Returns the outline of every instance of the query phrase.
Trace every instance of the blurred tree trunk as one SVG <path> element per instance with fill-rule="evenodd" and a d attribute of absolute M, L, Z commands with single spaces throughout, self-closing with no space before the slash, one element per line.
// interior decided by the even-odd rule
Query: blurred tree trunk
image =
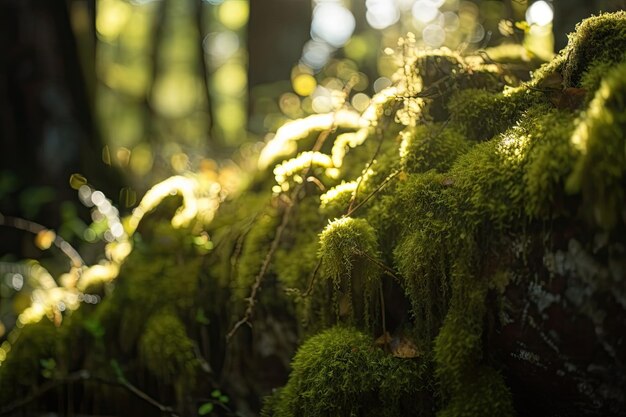
<path fill-rule="evenodd" d="M 289 79 L 291 68 L 297 64 L 302 52 L 302 47 L 310 37 L 310 25 L 312 10 L 311 0 L 265 0 L 263 1 L 250 1 L 250 16 L 248 30 L 249 68 L 249 85 L 252 89 L 256 85 Z"/>
<path fill-rule="evenodd" d="M 32 186 L 46 186 L 54 189 L 53 201 L 49 201 L 34 219 L 50 227 L 58 226 L 60 201 L 77 201 L 75 191 L 70 188 L 68 181 L 71 173 L 82 173 L 97 187 L 114 196 L 118 189 L 118 177 L 100 161 L 101 146 L 94 127 L 88 90 L 77 51 L 77 40 L 73 32 L 67 3 L 63 1 L 35 0 L 0 0 L 0 152 L 1 176 L 6 179 L 12 177 L 16 184 L 1 197 L 0 210 L 8 214 L 23 215 L 24 204 L 19 202 L 20 193 Z M 94 34 L 93 19 L 87 14 L 82 26 Z M 94 71 L 93 60 L 88 72 Z"/>

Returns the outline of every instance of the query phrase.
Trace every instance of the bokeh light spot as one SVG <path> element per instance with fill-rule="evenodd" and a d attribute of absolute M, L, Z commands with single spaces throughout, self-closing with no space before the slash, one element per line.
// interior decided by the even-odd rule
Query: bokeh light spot
<path fill-rule="evenodd" d="M 356 23 L 354 17 L 350 11 L 340 4 L 331 2 L 323 3 L 316 6 L 313 12 L 313 18 L 311 26 L 311 36 L 315 39 L 320 39 L 337 48 L 343 46 L 350 38 L 355 28 Z"/>
<path fill-rule="evenodd" d="M 314 77 L 310 74 L 302 73 L 295 76 L 292 82 L 293 89 L 298 95 L 303 96 L 308 96 L 312 94 L 315 90 L 317 83 Z"/>
<path fill-rule="evenodd" d="M 223 25 L 232 30 L 237 30 L 243 27 L 247 23 L 249 15 L 249 6 L 247 1 L 243 0 L 228 0 L 220 5 L 218 15 L 219 19 Z"/>
<path fill-rule="evenodd" d="M 228 63 L 219 68 L 215 73 L 213 79 L 213 86 L 217 92 L 224 95 L 233 96 L 239 96 L 243 94 L 247 85 L 247 74 L 245 68 L 241 65 L 237 63 Z"/>
<path fill-rule="evenodd" d="M 186 71 L 171 69 L 166 73 L 158 78 L 155 84 L 152 97 L 154 106 L 157 111 L 164 116 L 174 118 L 184 116 L 188 114 L 195 108 L 198 91 L 198 84 L 196 78 Z"/>
<path fill-rule="evenodd" d="M 129 167 L 133 174 L 139 177 L 141 177 L 149 173 L 152 168 L 153 164 L 153 155 L 151 147 L 147 144 L 140 144 L 133 148 L 133 149 L 129 163 Z"/>
<path fill-rule="evenodd" d="M 446 33 L 444 29 L 440 26 L 436 24 L 430 24 L 424 28 L 422 32 L 423 39 L 426 44 L 431 47 L 436 48 L 440 47 L 444 42 L 446 37 Z"/>
<path fill-rule="evenodd" d="M 377 93 L 386 88 L 390 86 L 391 86 L 392 83 L 390 79 L 386 77 L 379 77 L 374 83 L 374 91 Z"/>
<path fill-rule="evenodd" d="M 527 9 L 526 14 L 526 19 L 529 24 L 534 25 L 545 26 L 551 23 L 554 15 L 552 7 L 545 1 L 541 0 L 535 2 Z"/>
<path fill-rule="evenodd" d="M 412 14 L 414 18 L 418 21 L 422 23 L 428 23 L 436 19 L 439 13 L 438 7 L 435 3 L 428 0 L 418 0 L 413 6 L 412 10 Z"/>
<path fill-rule="evenodd" d="M 384 29 L 396 23 L 400 18 L 400 11 L 393 0 L 367 0 L 366 5 L 367 9 L 366 14 L 366 20 L 371 27 L 375 29 Z"/>
<path fill-rule="evenodd" d="M 370 99 L 366 94 L 362 93 L 356 93 L 352 98 L 351 103 L 352 105 L 355 109 L 356 110 L 360 112 L 364 111 L 368 106 L 370 102 Z"/>
<path fill-rule="evenodd" d="M 70 178 L 69 182 L 72 189 L 78 190 L 84 185 L 88 182 L 87 181 L 86 179 L 83 175 L 76 173 L 75 173 L 70 176 Z"/>
<path fill-rule="evenodd" d="M 98 11 L 96 19 L 96 29 L 98 34 L 103 40 L 110 41 L 114 40 L 121 32 L 128 20 L 132 12 L 131 6 L 125 2 L 120 0 L 100 0 L 98 3 Z"/>

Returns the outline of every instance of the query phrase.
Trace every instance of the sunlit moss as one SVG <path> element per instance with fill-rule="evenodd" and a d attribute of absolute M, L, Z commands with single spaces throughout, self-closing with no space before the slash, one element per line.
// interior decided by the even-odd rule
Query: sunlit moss
<path fill-rule="evenodd" d="M 184 315 L 197 306 L 202 274 L 211 277 L 203 283 L 217 290 L 204 308 L 240 317 L 254 283 L 261 282 L 263 290 L 255 301 L 255 321 L 276 306 L 287 311 L 294 335 L 321 332 L 304 343 L 294 358 L 289 382 L 269 399 L 262 414 L 269 416 L 410 415 L 449 417 L 513 416 L 512 396 L 495 360 L 484 353 L 492 329 L 485 326 L 498 312 L 509 276 L 497 254 L 508 237 L 559 219 L 578 219 L 580 205 L 598 225 L 610 229 L 621 220 L 625 164 L 623 148 L 625 68 L 617 55 L 572 51 L 589 41 L 581 38 L 539 71 L 529 83 L 500 91 L 507 77 L 481 57 L 463 57 L 446 50 L 406 56 L 395 85 L 375 96 L 364 114 L 342 111 L 288 123 L 264 149 L 259 165 L 266 170 L 274 165 L 279 189 L 272 198 L 269 188 L 273 184 L 267 172 L 261 172 L 246 192 L 224 204 L 209 228 L 217 247 L 206 260 L 196 254 L 190 235 L 202 208 L 185 204 L 176 223 L 160 220 L 146 224 L 121 270 L 115 289 L 96 310 L 95 316 L 111 336 L 111 346 L 125 354 L 139 350 L 143 365 L 162 380 L 191 375 L 195 366 Z M 397 359 L 372 344 L 372 337 L 385 331 L 381 299 L 389 301 L 390 289 L 398 290 L 388 311 L 400 312 L 389 332 L 404 332 L 415 339 L 417 359 Z M 560 105 L 559 95 L 571 92 L 562 88 L 564 67 L 589 92 L 583 111 Z M 313 165 L 339 176 L 313 184 L 301 175 Z M 316 132 L 330 131 L 321 149 L 303 149 Z M 296 198 L 287 200 L 281 185 L 300 184 Z M 151 194 L 152 207 L 169 203 Z M 161 191 L 186 193 L 171 183 Z M 578 29 L 593 37 L 588 21 Z M 334 127 L 349 131 L 335 137 Z M 329 327 L 339 322 L 356 328 Z M 620 40 L 614 48 L 624 50 Z"/>
<path fill-rule="evenodd" d="M 581 155 L 577 162 L 567 184 L 569 191 L 582 193 L 588 215 L 603 228 L 611 228 L 623 215 L 623 206 L 624 198 L 623 179 L 626 172 L 626 154 L 624 150 L 626 133 L 626 63 L 621 63 L 613 68 L 604 78 L 599 88 L 571 138 L 571 143 Z"/>
<path fill-rule="evenodd" d="M 554 110 L 549 110 L 533 119 L 524 129 L 531 138 L 530 148 L 527 153 L 526 166 L 524 172 L 525 195 L 524 202 L 526 213 L 530 216 L 540 218 L 550 218 L 561 214 L 565 180 L 570 173 L 577 153 L 570 140 L 571 133 L 574 128 L 575 115 L 570 112 Z"/>
<path fill-rule="evenodd" d="M 326 168 L 325 173 L 332 177 L 335 172 L 331 158 L 327 155 L 320 152 L 314 152 L 310 151 L 301 153 L 296 157 L 285 161 L 274 168 L 274 173 L 278 188 L 274 191 L 285 191 L 289 190 L 289 184 L 288 180 L 292 179 L 297 183 L 303 183 L 305 179 L 299 173 L 304 173 L 310 169 L 318 168 Z"/>
<path fill-rule="evenodd" d="M 586 19 L 577 25 L 576 30 L 570 37 L 567 48 L 567 58 L 563 68 L 563 81 L 565 87 L 579 87 L 582 75 L 587 71 L 594 62 L 609 62 L 616 63 L 622 60 L 626 49 L 626 12 L 620 10 L 619 12 L 604 14 Z"/>
<path fill-rule="evenodd" d="M 297 120 L 284 124 L 276 133 L 276 134 L 264 148 L 259 158 L 259 167 L 263 169 L 266 168 L 277 159 L 294 153 L 297 149 L 297 141 L 306 137 L 313 132 L 317 132 L 333 128 L 333 127 L 357 129 L 368 126 L 361 118 L 360 114 L 356 112 L 347 110 L 341 110 L 334 113 L 313 115 L 306 118 Z"/>
<path fill-rule="evenodd" d="M 321 261 L 321 275 L 330 280 L 334 288 L 335 308 L 339 316 L 369 324 L 372 319 L 371 313 L 372 307 L 376 310 L 381 272 L 377 265 L 379 261 L 379 252 L 374 229 L 363 219 L 344 217 L 329 223 L 320 235 L 319 254 Z"/>
<path fill-rule="evenodd" d="M 320 208 L 324 214 L 326 214 L 328 218 L 335 218 L 339 217 L 346 212 L 347 209 L 357 187 L 357 181 L 353 181 L 349 182 L 344 182 L 330 189 L 320 196 Z"/>
<path fill-rule="evenodd" d="M 424 172 L 434 168 L 439 171 L 446 171 L 458 156 L 466 152 L 471 145 L 459 131 L 452 129 L 446 129 L 444 125 L 438 124 L 431 125 L 422 125 L 407 129 L 401 133 L 402 141 L 400 148 L 400 156 L 404 169 L 408 173 Z"/>

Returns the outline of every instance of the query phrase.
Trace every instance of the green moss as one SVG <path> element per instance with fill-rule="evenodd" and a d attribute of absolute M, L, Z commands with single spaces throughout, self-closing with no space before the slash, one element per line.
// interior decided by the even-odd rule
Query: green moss
<path fill-rule="evenodd" d="M 394 247 L 393 255 L 394 263 L 404 281 L 404 287 L 413 311 L 415 331 L 422 349 L 429 350 L 431 340 L 436 333 L 447 310 L 449 291 L 449 282 L 447 274 L 447 246 L 452 232 L 449 221 L 451 213 L 447 201 L 447 195 L 444 175 L 431 171 L 424 174 L 411 175 L 396 189 L 396 198 L 391 202 L 391 206 L 403 213 L 405 217 L 401 220 L 404 228 L 397 243 Z"/>
<path fill-rule="evenodd" d="M 318 243 L 317 234 L 324 227 L 325 219 L 320 213 L 319 207 L 320 203 L 316 196 L 309 196 L 294 207 L 292 215 L 281 240 L 280 249 L 276 252 L 274 266 L 279 282 L 287 288 L 302 288 L 306 286 L 312 271 L 317 263 Z"/>
<path fill-rule="evenodd" d="M 114 334 L 118 334 L 120 346 L 126 353 L 133 349 L 151 314 L 166 307 L 170 307 L 179 312 L 191 310 L 195 302 L 198 286 L 198 279 L 203 258 L 194 254 L 190 254 L 179 246 L 167 255 L 155 255 L 149 246 L 134 250 L 121 269 L 116 282 L 116 291 L 98 309 L 97 316 Z"/>
<path fill-rule="evenodd" d="M 320 196 L 320 211 L 328 218 L 337 218 L 346 213 L 358 184 L 358 181 L 353 181 L 349 182 L 344 182 L 330 189 Z"/>
<path fill-rule="evenodd" d="M 588 108 L 584 113 L 572 137 L 572 144 L 581 153 L 567 184 L 569 192 L 582 192 L 584 204 L 588 217 L 603 228 L 610 228 L 622 219 L 624 199 L 624 176 L 626 172 L 626 153 L 625 149 L 626 127 L 626 62 L 616 66 L 606 75 Z"/>
<path fill-rule="evenodd" d="M 454 129 L 445 129 L 445 125 L 441 124 L 432 124 L 428 125 L 421 125 L 409 128 L 402 132 L 402 142 L 400 148 L 400 156 L 405 173 L 412 173 L 423 172 L 434 169 L 440 172 L 446 171 L 452 164 L 458 156 L 467 152 L 470 146 L 470 144 L 460 132 Z"/>
<path fill-rule="evenodd" d="M 479 89 L 469 89 L 457 92 L 451 99 L 448 105 L 451 124 L 463 135 L 468 139 L 474 141 L 483 141 L 491 139 L 496 135 L 503 132 L 513 124 L 529 107 L 547 101 L 540 92 L 520 88 L 510 90 L 504 93 L 494 93 Z"/>
<path fill-rule="evenodd" d="M 524 129 L 525 133 L 530 136 L 530 143 L 525 162 L 524 174 L 524 199 L 525 211 L 528 216 L 533 218 L 550 219 L 562 214 L 566 208 L 563 203 L 565 198 L 564 187 L 565 180 L 570 173 L 577 153 L 570 140 L 571 133 L 575 125 L 575 115 L 570 112 L 551 109 L 533 119 Z"/>
<path fill-rule="evenodd" d="M 602 82 L 605 77 L 615 65 L 615 63 L 608 61 L 601 61 L 590 64 L 588 71 L 582 75 L 580 84 L 585 93 L 585 98 L 584 107 L 586 108 L 594 97 Z M 626 55 L 622 58 L 621 62 L 626 61 Z"/>
<path fill-rule="evenodd" d="M 414 67 L 415 74 L 408 70 L 406 65 L 399 72 L 400 85 L 407 83 L 406 89 L 409 96 L 421 89 L 420 95 L 427 97 L 422 106 L 424 111 L 415 115 L 425 120 L 444 121 L 448 119 L 451 109 L 448 103 L 454 92 L 469 89 L 496 92 L 501 91 L 505 84 L 505 77 L 496 65 L 486 63 L 481 56 L 462 56 L 458 53 L 443 48 L 438 50 L 420 52 L 410 61 Z M 403 111 L 399 111 L 398 117 L 403 120 Z M 409 103 L 405 102 L 405 110 Z"/>
<path fill-rule="evenodd" d="M 329 281 L 334 289 L 335 309 L 339 317 L 369 325 L 374 317 L 372 313 L 378 310 L 377 305 L 381 271 L 376 263 L 380 263 L 378 246 L 374 229 L 363 219 L 344 217 L 329 223 L 320 235 L 319 250 L 319 256 L 321 260 L 321 276 Z"/>
<path fill-rule="evenodd" d="M 566 62 L 567 56 L 566 48 L 557 54 L 552 60 L 542 65 L 531 74 L 531 80 L 527 83 L 526 87 L 535 88 L 543 88 L 547 87 L 560 89 L 562 86 L 562 73 Z"/>
<path fill-rule="evenodd" d="M 626 12 L 620 10 L 619 12 L 604 14 L 586 19 L 577 25 L 576 30 L 570 37 L 566 51 L 567 58 L 563 68 L 563 82 L 565 87 L 579 87 L 582 76 L 589 69 L 592 64 L 599 62 L 619 63 L 622 59 L 626 50 Z"/>
<path fill-rule="evenodd" d="M 139 340 L 138 346 L 141 360 L 146 368 L 158 378 L 166 382 L 170 382 L 180 378 L 185 378 L 189 384 L 194 378 L 198 363 L 195 356 L 193 342 L 188 336 L 184 325 L 176 315 L 168 311 L 162 311 L 151 316 Z"/>
<path fill-rule="evenodd" d="M 456 257 L 451 267 L 452 283 L 453 288 L 450 307 L 440 331 L 435 340 L 434 349 L 434 357 L 436 365 L 436 373 L 445 405 L 438 413 L 438 417 L 465 416 L 469 417 L 486 415 L 493 416 L 514 416 L 512 397 L 501 375 L 484 361 L 482 349 L 483 324 L 487 309 L 485 300 L 490 281 L 479 274 L 479 253 L 472 238 L 467 238 L 460 241 L 459 252 L 469 255 Z"/>
<path fill-rule="evenodd" d="M 350 328 L 334 327 L 311 338 L 301 345 L 293 360 L 289 381 L 285 387 L 278 391 L 266 402 L 262 415 L 271 417 L 364 416 L 400 416 L 427 415 L 420 410 L 428 410 L 427 404 L 429 391 L 424 377 L 428 368 L 415 359 L 400 359 L 389 356 L 373 345 L 371 339 L 359 331 Z"/>

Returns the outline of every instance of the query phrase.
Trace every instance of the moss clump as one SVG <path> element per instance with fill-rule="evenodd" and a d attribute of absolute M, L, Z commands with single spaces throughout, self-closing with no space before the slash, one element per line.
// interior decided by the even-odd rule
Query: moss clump
<path fill-rule="evenodd" d="M 144 366 L 158 378 L 168 382 L 181 378 L 185 379 L 188 383 L 192 383 L 198 363 L 195 356 L 193 342 L 188 336 L 184 325 L 176 315 L 168 311 L 162 311 L 151 316 L 138 342 L 140 357 Z"/>
<path fill-rule="evenodd" d="M 487 364 L 482 355 L 483 319 L 487 313 L 486 298 L 489 280 L 478 276 L 478 253 L 472 239 L 463 239 L 458 249 L 471 256 L 460 257 L 453 261 L 451 268 L 452 294 L 450 307 L 440 331 L 435 340 L 433 352 L 436 366 L 436 372 L 445 406 L 438 412 L 438 417 L 471 417 L 482 415 L 505 417 L 514 415 L 511 395 L 501 375 Z"/>
<path fill-rule="evenodd" d="M 396 116 L 404 125 L 414 125 L 417 117 L 425 120 L 446 121 L 450 114 L 449 101 L 456 91 L 471 89 L 496 92 L 500 91 L 506 83 L 505 78 L 496 65 L 486 63 L 481 56 L 464 56 L 445 48 L 433 51 L 421 51 L 411 56 L 404 56 L 405 64 L 396 74 L 399 84 L 407 97 L 404 101 L 404 109 L 400 110 Z M 410 97 L 419 93 L 425 100 L 415 100 Z M 421 108 L 423 111 L 415 111 L 411 109 Z"/>
<path fill-rule="evenodd" d="M 567 184 L 570 192 L 582 192 L 587 215 L 603 228 L 610 229 L 623 216 L 624 198 L 624 177 L 626 173 L 626 152 L 625 148 L 626 128 L 626 63 L 621 63 L 613 68 L 605 77 L 574 133 L 571 140 L 573 145 L 580 154 Z"/>
<path fill-rule="evenodd" d="M 525 134 L 530 136 L 530 143 L 524 162 L 525 166 L 523 175 L 524 187 L 524 204 L 526 213 L 530 218 L 551 219 L 563 214 L 568 207 L 564 207 L 565 194 L 564 189 L 565 180 L 571 172 L 573 163 L 577 156 L 577 152 L 571 142 L 570 137 L 575 125 L 575 113 L 554 109 L 546 109 L 545 113 L 535 116 L 529 125 L 524 128 Z"/>
<path fill-rule="evenodd" d="M 444 175 L 431 171 L 424 174 L 412 175 L 396 189 L 396 198 L 389 200 L 388 210 L 396 207 L 406 214 L 402 222 L 404 227 L 394 248 L 393 255 L 394 263 L 404 281 L 404 288 L 412 307 L 415 331 L 420 347 L 426 351 L 430 350 L 430 342 L 435 335 L 447 310 L 449 291 L 449 283 L 447 269 L 447 261 L 448 246 L 452 231 L 449 224 L 450 212 L 447 202 L 446 179 Z"/>
<path fill-rule="evenodd" d="M 178 232 L 169 226 L 170 233 L 155 235 L 155 240 L 150 241 L 158 248 L 167 241 L 172 248 L 168 255 L 161 253 L 155 255 L 151 246 L 144 241 L 140 242 L 121 268 L 116 284 L 115 292 L 98 306 L 96 313 L 97 320 L 113 334 L 117 335 L 119 346 L 126 353 L 133 350 L 151 314 L 168 307 L 180 313 L 191 310 L 194 304 L 198 288 L 198 279 L 203 259 L 193 252 L 193 248 L 185 248 L 176 237 Z"/>
<path fill-rule="evenodd" d="M 371 339 L 355 329 L 340 327 L 334 327 L 314 336 L 301 345 L 292 362 L 292 371 L 287 385 L 276 392 L 266 403 L 262 415 L 271 417 L 374 416 L 400 416 L 423 415 L 421 410 L 428 409 L 427 405 L 429 390 L 424 377 L 428 368 L 415 359 L 400 359 L 389 356 L 373 345 Z"/>
<path fill-rule="evenodd" d="M 453 96 L 448 105 L 450 116 L 451 125 L 469 140 L 478 142 L 488 140 L 503 132 L 529 108 L 534 105 L 548 101 L 540 92 L 524 89 L 514 89 L 504 92 L 491 92 L 479 89 L 468 89 L 460 91 Z"/>
<path fill-rule="evenodd" d="M 321 260 L 321 276 L 330 281 L 334 291 L 335 309 L 338 316 L 349 320 L 370 325 L 373 317 L 371 313 L 377 311 L 377 297 L 380 285 L 379 254 L 375 231 L 366 220 L 346 217 L 331 221 L 320 235 L 319 250 L 319 256 Z"/>
<path fill-rule="evenodd" d="M 400 156 L 405 173 L 410 173 L 425 172 L 432 169 L 442 172 L 448 170 L 457 157 L 468 151 L 470 144 L 458 130 L 452 129 L 445 129 L 445 126 L 441 124 L 434 124 L 430 125 L 421 125 L 414 127 L 408 128 L 401 133 L 402 141 L 400 148 Z"/>
<path fill-rule="evenodd" d="M 603 62 L 616 63 L 622 61 L 626 47 L 626 12 L 621 11 L 588 18 L 578 24 L 574 33 L 570 35 L 566 53 L 566 61 L 563 67 L 563 83 L 565 87 L 580 87 L 580 82 L 583 75 L 594 63 Z"/>

